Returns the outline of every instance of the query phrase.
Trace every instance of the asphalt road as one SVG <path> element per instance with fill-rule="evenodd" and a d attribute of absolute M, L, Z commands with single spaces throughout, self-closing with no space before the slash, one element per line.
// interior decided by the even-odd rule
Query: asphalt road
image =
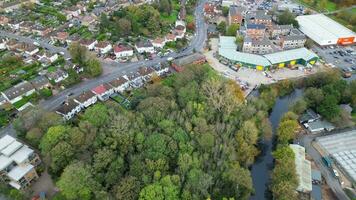
<path fill-rule="evenodd" d="M 39 106 L 47 110 L 54 110 L 64 101 L 68 98 L 68 94 L 78 94 L 82 92 L 90 89 L 98 85 L 112 80 L 122 75 L 127 74 L 130 72 L 137 71 L 138 68 L 142 66 L 150 66 L 166 61 L 168 57 L 172 57 L 177 58 L 186 56 L 191 54 L 195 51 L 201 51 L 204 47 L 207 36 L 207 26 L 204 20 L 203 11 L 203 6 L 206 0 L 200 0 L 195 10 L 196 24 L 196 32 L 189 45 L 187 48 L 180 52 L 174 52 L 167 56 L 162 58 L 158 57 L 152 60 L 127 63 L 124 64 L 115 62 L 102 61 L 103 68 L 108 67 L 112 68 L 110 73 L 100 76 L 100 77 L 84 81 L 72 87 L 66 89 L 49 99 L 41 102 Z M 61 47 L 57 47 L 52 45 L 47 42 L 49 41 L 45 39 L 41 40 L 36 40 L 30 37 L 26 37 L 11 33 L 0 30 L 0 35 L 10 38 L 16 39 L 23 42 L 33 44 L 33 42 L 39 43 L 41 47 L 48 49 L 49 52 L 55 53 L 64 52 L 64 57 L 69 58 L 70 56 L 66 48 Z M 15 135 L 15 132 L 11 124 L 6 127 L 0 130 L 0 136 L 7 134 Z"/>

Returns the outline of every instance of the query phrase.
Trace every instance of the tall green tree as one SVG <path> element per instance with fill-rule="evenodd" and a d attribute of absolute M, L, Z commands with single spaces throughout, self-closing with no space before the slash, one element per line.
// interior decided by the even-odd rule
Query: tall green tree
<path fill-rule="evenodd" d="M 75 162 L 75 163 L 68 165 L 64 170 L 57 183 L 57 184 L 60 189 L 62 194 L 69 200 L 73 200 L 77 199 L 88 200 L 92 199 L 94 195 L 99 189 L 97 184 L 92 176 L 92 173 L 90 167 L 81 162 Z"/>

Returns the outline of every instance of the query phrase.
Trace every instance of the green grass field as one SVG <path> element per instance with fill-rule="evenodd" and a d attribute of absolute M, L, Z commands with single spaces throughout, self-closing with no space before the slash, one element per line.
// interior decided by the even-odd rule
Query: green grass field
<path fill-rule="evenodd" d="M 318 7 L 320 0 L 317 0 L 317 3 L 316 4 L 308 3 L 308 1 L 302 0 L 296 0 L 296 2 L 308 7 L 314 10 L 321 11 L 326 11 L 324 10 L 322 10 Z M 328 0 L 325 8 L 326 10 L 331 12 L 331 11 L 335 11 L 337 9 L 337 5 L 335 3 Z"/>

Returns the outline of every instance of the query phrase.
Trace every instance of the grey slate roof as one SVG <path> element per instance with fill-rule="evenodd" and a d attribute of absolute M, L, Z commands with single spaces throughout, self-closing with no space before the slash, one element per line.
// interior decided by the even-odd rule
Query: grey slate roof
<path fill-rule="evenodd" d="M 3 92 L 9 100 L 11 100 L 23 95 L 29 91 L 33 90 L 34 89 L 33 85 L 26 81 L 24 81 L 16 85 L 11 88 L 8 89 Z"/>
<path fill-rule="evenodd" d="M 56 111 L 62 114 L 66 114 L 65 115 L 69 113 L 78 106 L 80 105 L 73 100 L 74 99 L 69 99 L 69 100 L 60 106 Z"/>
<path fill-rule="evenodd" d="M 41 88 L 49 84 L 49 80 L 44 76 L 37 76 L 35 79 L 31 80 L 32 85 L 37 89 L 37 88 Z"/>

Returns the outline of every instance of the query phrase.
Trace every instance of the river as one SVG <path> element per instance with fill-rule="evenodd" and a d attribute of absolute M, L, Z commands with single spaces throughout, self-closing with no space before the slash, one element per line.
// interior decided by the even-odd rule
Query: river
<path fill-rule="evenodd" d="M 266 140 L 262 141 L 262 150 L 261 154 L 257 157 L 255 162 L 252 166 L 251 173 L 253 181 L 253 184 L 255 191 L 254 195 L 250 197 L 250 200 L 255 200 L 272 199 L 269 190 L 268 191 L 271 170 L 273 169 L 273 165 L 272 148 L 273 147 L 272 143 L 273 139 L 272 140 Z M 297 89 L 292 93 L 284 97 L 277 99 L 275 104 L 270 114 L 269 119 L 272 125 L 273 135 L 274 139 L 278 125 L 283 114 L 287 112 L 290 105 L 291 105 L 296 101 L 301 98 L 303 94 L 303 90 Z"/>

